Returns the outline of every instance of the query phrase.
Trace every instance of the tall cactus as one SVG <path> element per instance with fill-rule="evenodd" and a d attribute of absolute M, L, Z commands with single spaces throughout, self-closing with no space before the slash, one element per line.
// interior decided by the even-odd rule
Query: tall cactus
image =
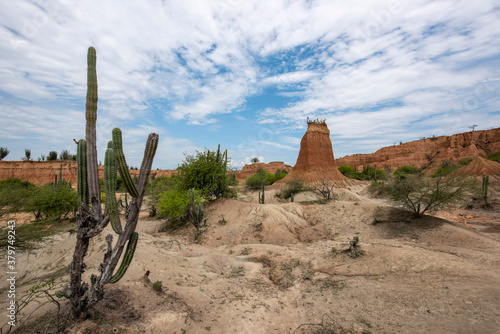
<path fill-rule="evenodd" d="M 259 191 L 258 198 L 259 196 L 259 204 L 264 204 L 265 198 L 265 183 L 263 180 L 262 185 L 262 195 Z"/>
<path fill-rule="evenodd" d="M 489 175 L 485 175 L 487 176 L 483 176 L 482 191 L 482 195 L 486 206 L 487 204 L 488 206 L 488 195 L 489 179 Z"/>
<path fill-rule="evenodd" d="M 105 177 L 106 203 L 105 210 L 101 211 L 98 166 L 96 142 L 97 98 L 96 52 L 93 47 L 89 47 L 88 54 L 88 76 L 86 112 L 86 140 L 80 139 L 77 144 L 78 183 L 77 187 L 79 211 L 78 215 L 77 240 L 71 266 L 71 277 L 70 288 L 67 295 L 71 299 L 74 313 L 79 315 L 104 297 L 104 286 L 109 283 L 116 283 L 122 278 L 131 263 L 138 241 L 138 234 L 135 230 L 141 205 L 147 184 L 158 142 L 158 134 L 151 133 L 147 140 L 137 186 L 131 182 L 122 148 L 121 129 L 115 128 L 112 133 L 113 140 L 108 143 L 105 159 Z M 86 266 L 84 260 L 88 250 L 90 239 L 100 234 L 110 221 L 114 232 L 118 234 L 118 239 L 113 247 L 113 235 L 106 235 L 107 249 L 103 261 L 99 267 L 100 275 L 91 275 L 90 284 L 82 282 L 82 275 Z M 115 192 L 117 183 L 117 172 L 118 168 L 127 188 L 132 197 L 129 208 L 125 226 L 122 226 L 118 212 Z M 113 274 L 126 245 L 126 249 L 121 265 L 113 276 Z"/>

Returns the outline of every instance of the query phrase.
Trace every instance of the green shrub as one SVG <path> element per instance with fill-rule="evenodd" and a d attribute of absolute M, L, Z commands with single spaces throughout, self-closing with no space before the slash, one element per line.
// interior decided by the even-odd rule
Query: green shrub
<path fill-rule="evenodd" d="M 187 191 L 192 188 L 199 190 L 204 196 L 227 197 L 234 197 L 234 191 L 229 188 L 228 179 L 226 175 L 228 170 L 227 163 L 227 151 L 221 154 L 219 146 L 218 151 L 211 151 L 206 149 L 202 152 L 197 152 L 195 156 L 187 155 L 181 165 L 178 169 L 180 178 L 182 181 L 182 188 Z"/>
<path fill-rule="evenodd" d="M 10 213 L 22 211 L 24 208 L 28 199 L 32 196 L 32 192 L 36 187 L 35 185 L 27 181 L 23 181 L 19 179 L 15 178 L 8 178 L 0 181 L 0 216 L 2 216 Z"/>
<path fill-rule="evenodd" d="M 263 181 L 265 186 L 273 184 L 274 182 L 278 180 L 278 179 L 275 174 L 272 174 L 268 172 L 261 168 L 259 169 L 258 169 L 256 173 L 245 180 L 245 184 L 249 187 L 255 189 L 260 189 L 262 186 L 262 182 L 263 184 Z"/>
<path fill-rule="evenodd" d="M 447 160 L 443 160 L 441 163 L 441 165 L 432 176 L 433 177 L 441 177 L 449 175 L 451 173 L 456 170 L 460 168 L 461 167 Z"/>
<path fill-rule="evenodd" d="M 465 158 L 460 160 L 459 159 L 458 163 L 463 166 L 465 166 L 469 164 L 469 163 L 473 161 L 473 158 Z"/>
<path fill-rule="evenodd" d="M 55 151 L 50 151 L 47 157 L 46 158 L 47 161 L 52 161 L 57 160 L 57 152 Z"/>
<path fill-rule="evenodd" d="M 498 162 L 500 163 L 500 151 L 496 151 L 498 152 L 494 152 L 488 155 L 488 159 L 493 161 Z"/>
<path fill-rule="evenodd" d="M 158 205 L 158 218 L 166 218 L 170 219 L 170 225 L 171 227 L 183 225 L 190 217 L 190 208 L 191 206 L 188 195 L 188 191 L 184 190 L 180 187 L 173 187 L 161 193 Z M 195 204 L 203 203 L 205 201 L 199 190 L 195 190 Z"/>
<path fill-rule="evenodd" d="M 280 192 L 279 197 L 284 198 L 282 199 L 286 199 L 290 198 L 294 193 L 294 195 L 300 192 L 308 190 L 308 188 L 302 182 L 295 180 L 291 180 L 287 182 L 286 183 L 287 187 Z"/>
<path fill-rule="evenodd" d="M 275 173 L 273 174 L 276 176 L 277 180 L 280 180 L 284 178 L 288 173 L 286 170 L 283 170 L 277 169 Z"/>
<path fill-rule="evenodd" d="M 76 191 L 68 186 L 68 185 L 64 183 L 59 185 L 47 184 L 42 186 L 36 187 L 33 191 L 24 208 L 25 211 L 33 212 L 35 219 L 58 219 L 65 218 L 71 212 L 76 212 L 77 207 L 76 200 L 77 198 Z"/>
<path fill-rule="evenodd" d="M 2 160 L 8 155 L 10 151 L 5 147 L 0 147 L 0 160 Z"/>
<path fill-rule="evenodd" d="M 395 178 L 399 179 L 403 179 L 412 174 L 416 174 L 420 172 L 420 169 L 416 167 L 407 165 L 408 166 L 403 166 L 396 169 L 393 174 Z"/>

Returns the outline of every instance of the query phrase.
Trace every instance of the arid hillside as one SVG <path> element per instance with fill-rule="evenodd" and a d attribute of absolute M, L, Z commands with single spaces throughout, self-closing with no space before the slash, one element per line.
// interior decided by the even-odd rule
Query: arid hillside
<path fill-rule="evenodd" d="M 367 164 L 372 165 L 377 164 L 378 168 L 382 168 L 387 166 L 394 170 L 399 167 L 409 165 L 420 167 L 429 165 L 432 167 L 438 166 L 443 160 L 456 161 L 468 158 L 476 158 L 477 156 L 486 155 L 500 150 L 500 128 L 496 128 L 489 130 L 467 132 L 446 136 L 432 137 L 392 146 L 382 148 L 371 154 L 356 154 L 336 159 L 337 166 L 345 165 L 358 167 Z"/>

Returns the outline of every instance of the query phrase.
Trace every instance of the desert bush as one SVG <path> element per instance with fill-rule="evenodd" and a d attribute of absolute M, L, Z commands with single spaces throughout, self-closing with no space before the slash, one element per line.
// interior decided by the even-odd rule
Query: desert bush
<path fill-rule="evenodd" d="M 22 211 L 25 207 L 26 203 L 31 196 L 36 186 L 28 181 L 23 181 L 19 179 L 15 178 L 8 178 L 0 181 L 0 217 L 1 217 L 10 213 Z"/>
<path fill-rule="evenodd" d="M 488 155 L 488 159 L 493 161 L 498 162 L 500 163 L 500 151 L 495 152 L 491 153 Z"/>
<path fill-rule="evenodd" d="M 469 164 L 469 163 L 473 161 L 473 158 L 465 158 L 458 161 L 458 162 L 461 166 L 465 166 Z"/>
<path fill-rule="evenodd" d="M 10 151 L 5 147 L 0 147 L 0 161 L 4 159 L 9 153 Z"/>
<path fill-rule="evenodd" d="M 364 165 L 362 171 L 357 171 L 355 167 L 345 165 L 341 165 L 338 169 L 343 175 L 349 178 L 361 180 L 382 179 L 386 179 L 387 175 L 386 171 L 383 169 L 376 169 L 375 171 L 376 166 Z"/>
<path fill-rule="evenodd" d="M 56 151 L 50 151 L 47 157 L 46 158 L 47 161 L 52 161 L 57 160 L 57 156 L 58 156 Z"/>
<path fill-rule="evenodd" d="M 227 175 L 228 167 L 227 151 L 221 154 L 220 145 L 216 152 L 205 149 L 202 153 L 197 151 L 196 155 L 187 155 L 179 168 L 178 166 L 179 176 L 182 181 L 182 188 L 186 191 L 193 188 L 199 190 L 204 196 L 227 197 L 233 197 L 236 193 L 229 187 Z"/>
<path fill-rule="evenodd" d="M 65 183 L 60 184 L 48 184 L 36 187 L 27 201 L 24 210 L 34 213 L 35 219 L 54 219 L 58 220 L 62 218 L 66 218 L 69 213 L 76 212 L 77 206 L 76 197 L 77 199 L 76 191 L 70 187 Z"/>
<path fill-rule="evenodd" d="M 408 166 L 403 166 L 398 168 L 394 171 L 393 176 L 398 179 L 402 179 L 407 177 L 407 176 L 411 174 L 415 174 L 420 173 L 420 169 L 416 167 L 407 165 Z"/>
<path fill-rule="evenodd" d="M 160 196 L 158 204 L 158 217 L 169 219 L 169 223 L 170 227 L 177 227 L 185 224 L 190 216 L 190 210 L 191 204 L 189 200 L 188 192 L 181 187 L 177 186 L 174 186 L 163 192 Z M 195 204 L 203 204 L 205 200 L 198 189 L 194 191 L 195 198 Z"/>
<path fill-rule="evenodd" d="M 273 184 L 277 179 L 276 175 L 268 172 L 261 168 L 259 169 L 258 169 L 256 173 L 245 180 L 245 184 L 249 187 L 255 189 L 260 189 L 262 186 L 262 182 L 265 186 Z"/>
<path fill-rule="evenodd" d="M 25 157 L 22 157 L 21 160 L 24 161 L 31 161 L 31 150 L 29 149 L 25 149 Z"/>
<path fill-rule="evenodd" d="M 72 156 L 69 150 L 62 150 L 59 156 L 59 159 L 62 160 L 72 160 L 73 158 L 73 154 Z"/>
<path fill-rule="evenodd" d="M 449 175 L 451 173 L 461 167 L 448 160 L 443 160 L 440 166 L 432 176 L 433 177 L 441 177 Z"/>
<path fill-rule="evenodd" d="M 473 182 L 470 179 L 461 177 L 445 177 L 429 178 L 418 173 L 416 174 L 408 174 L 403 178 L 395 178 L 390 182 L 386 183 L 379 191 L 390 198 L 393 202 L 399 204 L 413 212 L 415 217 L 422 217 L 425 213 L 451 204 L 463 200 L 474 191 Z"/>
<path fill-rule="evenodd" d="M 280 180 L 284 178 L 288 173 L 287 171 L 283 169 L 284 170 L 277 169 L 275 173 L 273 174 L 276 176 L 277 180 Z"/>
<path fill-rule="evenodd" d="M 293 195 L 303 191 L 310 190 L 303 183 L 297 180 L 291 180 L 287 182 L 286 183 L 286 188 L 282 190 L 279 194 L 279 197 L 284 199 L 288 199 L 289 198 Z"/>

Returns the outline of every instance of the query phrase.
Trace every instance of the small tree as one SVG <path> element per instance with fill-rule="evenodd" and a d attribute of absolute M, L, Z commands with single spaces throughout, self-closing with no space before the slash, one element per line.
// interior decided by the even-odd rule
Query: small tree
<path fill-rule="evenodd" d="M 72 156 L 69 150 L 62 150 L 59 156 L 59 159 L 62 160 L 72 160 Z"/>
<path fill-rule="evenodd" d="M 255 157 L 251 159 L 251 163 L 258 163 L 259 162 L 259 158 Z"/>
<path fill-rule="evenodd" d="M 447 177 L 443 177 L 432 179 L 419 174 L 410 174 L 403 178 L 397 178 L 383 187 L 382 192 L 388 195 L 393 202 L 400 204 L 413 212 L 415 217 L 421 217 L 426 213 L 464 199 L 472 189 L 472 182 L 469 178 Z"/>
<path fill-rule="evenodd" d="M 22 158 L 23 161 L 31 161 L 31 150 L 29 149 L 25 149 L 25 157 Z"/>
<path fill-rule="evenodd" d="M 10 151 L 5 147 L 0 147 L 0 161 L 4 159 L 9 153 Z"/>
<path fill-rule="evenodd" d="M 57 156 L 58 156 L 56 151 L 50 151 L 47 157 L 46 158 L 47 161 L 52 161 L 57 160 Z"/>

